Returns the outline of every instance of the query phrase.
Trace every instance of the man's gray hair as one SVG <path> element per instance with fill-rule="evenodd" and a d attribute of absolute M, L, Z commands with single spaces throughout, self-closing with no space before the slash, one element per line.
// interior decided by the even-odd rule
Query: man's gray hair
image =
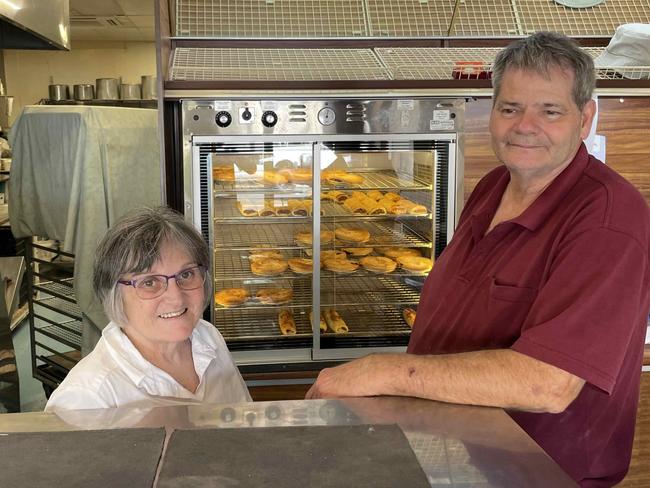
<path fill-rule="evenodd" d="M 96 250 L 93 274 L 93 287 L 109 319 L 120 325 L 125 325 L 128 319 L 125 315 L 122 296 L 122 286 L 117 283 L 126 274 L 136 274 L 147 272 L 159 260 L 162 247 L 167 244 L 177 246 L 188 254 L 192 260 L 206 269 L 206 278 L 204 286 L 205 306 L 212 302 L 212 282 L 210 274 L 210 254 L 206 242 L 194 227 L 185 221 L 181 214 L 167 207 L 139 208 L 130 212 L 109 228 Z"/>
<path fill-rule="evenodd" d="M 550 32 L 537 32 L 537 33 L 511 43 L 496 56 L 492 69 L 493 100 L 497 99 L 500 90 L 502 78 L 507 69 L 517 69 L 534 72 L 546 77 L 550 77 L 549 70 L 554 67 L 571 70 L 574 74 L 574 80 L 572 92 L 574 101 L 581 111 L 591 98 L 596 84 L 594 62 L 590 55 L 580 48 L 575 41 L 561 34 Z"/>

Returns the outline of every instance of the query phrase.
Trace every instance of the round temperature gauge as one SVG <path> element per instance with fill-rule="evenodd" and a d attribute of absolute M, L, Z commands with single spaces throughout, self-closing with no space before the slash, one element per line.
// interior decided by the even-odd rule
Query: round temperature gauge
<path fill-rule="evenodd" d="M 332 108 L 326 107 L 318 111 L 318 118 L 319 122 L 323 125 L 328 126 L 334 123 L 336 116 L 335 112 Z"/>

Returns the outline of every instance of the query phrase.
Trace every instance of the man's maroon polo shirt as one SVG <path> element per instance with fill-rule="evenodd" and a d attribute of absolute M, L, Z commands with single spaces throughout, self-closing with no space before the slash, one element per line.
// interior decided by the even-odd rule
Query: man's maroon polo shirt
<path fill-rule="evenodd" d="M 557 177 L 526 211 L 513 220 L 501 223 L 485 235 L 510 177 L 506 167 L 497 168 L 482 179 L 468 200 L 453 239 L 437 261 L 424 286 L 408 351 L 415 354 L 448 353 L 490 349 L 509 348 L 553 365 L 582 378 L 587 382 L 576 400 L 561 414 L 510 413 L 511 417 L 573 477 L 585 486 L 609 486 L 626 475 L 631 453 L 645 333 L 650 299 L 649 245 L 650 239 L 650 212 L 644 198 L 625 179 L 590 155 L 582 145 L 571 164 Z"/>

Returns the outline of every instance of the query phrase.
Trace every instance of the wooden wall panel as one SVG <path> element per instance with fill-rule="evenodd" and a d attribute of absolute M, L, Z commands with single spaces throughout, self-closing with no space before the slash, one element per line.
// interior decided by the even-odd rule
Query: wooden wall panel
<path fill-rule="evenodd" d="M 599 119 L 597 133 L 606 136 L 607 164 L 617 171 L 636 186 L 650 204 L 650 98 L 640 97 L 638 98 L 601 98 L 599 102 Z M 499 164 L 492 151 L 489 137 L 488 124 L 491 102 L 490 98 L 468 102 L 466 109 L 465 162 L 465 199 L 482 176 Z"/>
<path fill-rule="evenodd" d="M 635 437 L 633 449 L 632 459 L 629 472 L 619 487 L 630 488 L 646 488 L 650 486 L 650 372 L 643 372 L 641 382 L 641 394 L 639 406 L 637 412 L 637 417 Z"/>

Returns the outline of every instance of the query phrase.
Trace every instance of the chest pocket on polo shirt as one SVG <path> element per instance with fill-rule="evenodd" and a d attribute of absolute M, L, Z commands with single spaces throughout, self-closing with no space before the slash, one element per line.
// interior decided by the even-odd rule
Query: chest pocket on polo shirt
<path fill-rule="evenodd" d="M 537 295 L 537 289 L 533 288 L 516 286 L 499 283 L 498 279 L 493 277 L 489 286 L 487 314 L 489 324 L 497 326 L 506 334 L 518 332 L 529 311 L 531 306 Z"/>

